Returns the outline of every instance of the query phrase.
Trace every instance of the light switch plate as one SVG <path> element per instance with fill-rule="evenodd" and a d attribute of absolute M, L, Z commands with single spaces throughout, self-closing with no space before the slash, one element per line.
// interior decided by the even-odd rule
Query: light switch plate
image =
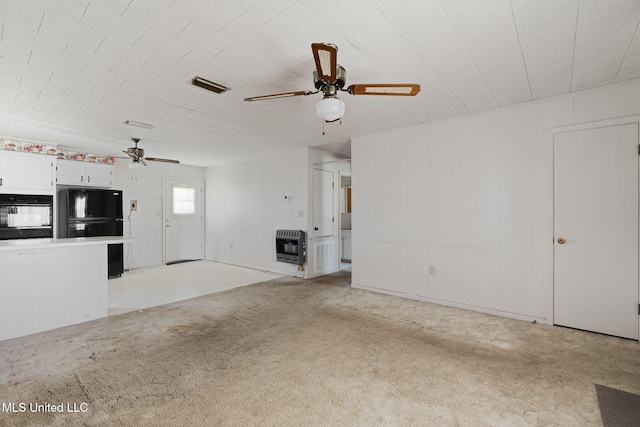
<path fill-rule="evenodd" d="M 138 204 L 137 200 L 131 200 L 131 211 L 137 211 L 137 204 Z"/>

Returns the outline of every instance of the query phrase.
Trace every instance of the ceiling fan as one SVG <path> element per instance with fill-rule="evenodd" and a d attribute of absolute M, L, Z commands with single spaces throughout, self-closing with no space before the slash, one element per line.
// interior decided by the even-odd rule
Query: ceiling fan
<path fill-rule="evenodd" d="M 346 69 L 337 63 L 337 45 L 314 42 L 311 46 L 316 66 L 313 76 L 316 91 L 297 91 L 245 98 L 244 101 L 255 101 L 314 94 L 322 92 L 324 97 L 316 105 L 316 112 L 318 117 L 328 122 L 336 121 L 344 115 L 345 103 L 337 97 L 338 91 L 345 91 L 352 95 L 375 95 L 398 96 L 414 96 L 420 92 L 420 85 L 416 84 L 353 84 L 344 89 L 346 82 Z"/>
<path fill-rule="evenodd" d="M 138 143 L 140 142 L 140 138 L 130 138 L 134 143 L 135 147 L 130 147 L 125 151 L 122 152 L 126 154 L 132 159 L 132 163 L 128 164 L 130 169 L 141 169 L 142 167 L 147 165 L 144 161 L 153 161 L 178 164 L 181 163 L 177 160 L 168 159 L 151 157 L 144 157 L 144 150 L 138 147 Z"/>

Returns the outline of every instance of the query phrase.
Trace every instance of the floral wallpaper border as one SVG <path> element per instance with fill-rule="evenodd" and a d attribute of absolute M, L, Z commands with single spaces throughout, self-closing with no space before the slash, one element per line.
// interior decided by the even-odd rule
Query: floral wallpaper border
<path fill-rule="evenodd" d="M 109 164 L 112 165 L 115 161 L 115 157 L 95 154 L 85 153 L 61 149 L 58 149 L 56 145 L 52 144 L 45 144 L 8 139 L 0 139 L 0 150 L 21 152 L 56 156 L 59 159 L 81 161 L 85 161 L 95 163 Z"/>

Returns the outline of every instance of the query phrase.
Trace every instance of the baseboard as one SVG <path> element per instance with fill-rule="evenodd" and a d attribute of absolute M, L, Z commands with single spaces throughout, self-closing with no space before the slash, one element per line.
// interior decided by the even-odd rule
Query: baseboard
<path fill-rule="evenodd" d="M 341 271 L 339 268 L 338 269 L 324 270 L 313 274 L 309 274 L 307 278 L 311 279 L 314 278 L 330 274 L 335 273 Z"/>
<path fill-rule="evenodd" d="M 280 271 L 266 268 L 260 266 L 250 265 L 243 264 L 230 262 L 228 261 L 211 258 L 205 258 L 205 260 L 210 261 L 217 262 L 223 264 L 231 265 L 246 268 L 248 268 L 261 271 L 266 272 L 288 276 L 296 276 L 300 277 L 300 273 L 306 273 L 306 269 L 304 272 L 300 272 L 296 275 L 291 272 Z M 304 276 L 300 278 L 307 279 L 309 277 Z"/>
<path fill-rule="evenodd" d="M 462 309 L 514 319 L 545 324 L 547 323 L 545 318 L 514 313 L 498 310 L 483 307 L 437 299 L 420 296 L 406 293 L 378 288 L 352 283 L 350 287 L 354 288 L 384 294 L 435 304 Z"/>

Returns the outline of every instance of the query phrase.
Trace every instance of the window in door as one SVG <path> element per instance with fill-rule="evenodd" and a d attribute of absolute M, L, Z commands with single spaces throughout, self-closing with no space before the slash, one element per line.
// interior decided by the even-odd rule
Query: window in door
<path fill-rule="evenodd" d="M 174 220 L 187 219 L 192 219 L 196 212 L 195 200 L 196 190 L 194 186 L 184 185 L 174 185 L 172 191 L 172 217 Z"/>

